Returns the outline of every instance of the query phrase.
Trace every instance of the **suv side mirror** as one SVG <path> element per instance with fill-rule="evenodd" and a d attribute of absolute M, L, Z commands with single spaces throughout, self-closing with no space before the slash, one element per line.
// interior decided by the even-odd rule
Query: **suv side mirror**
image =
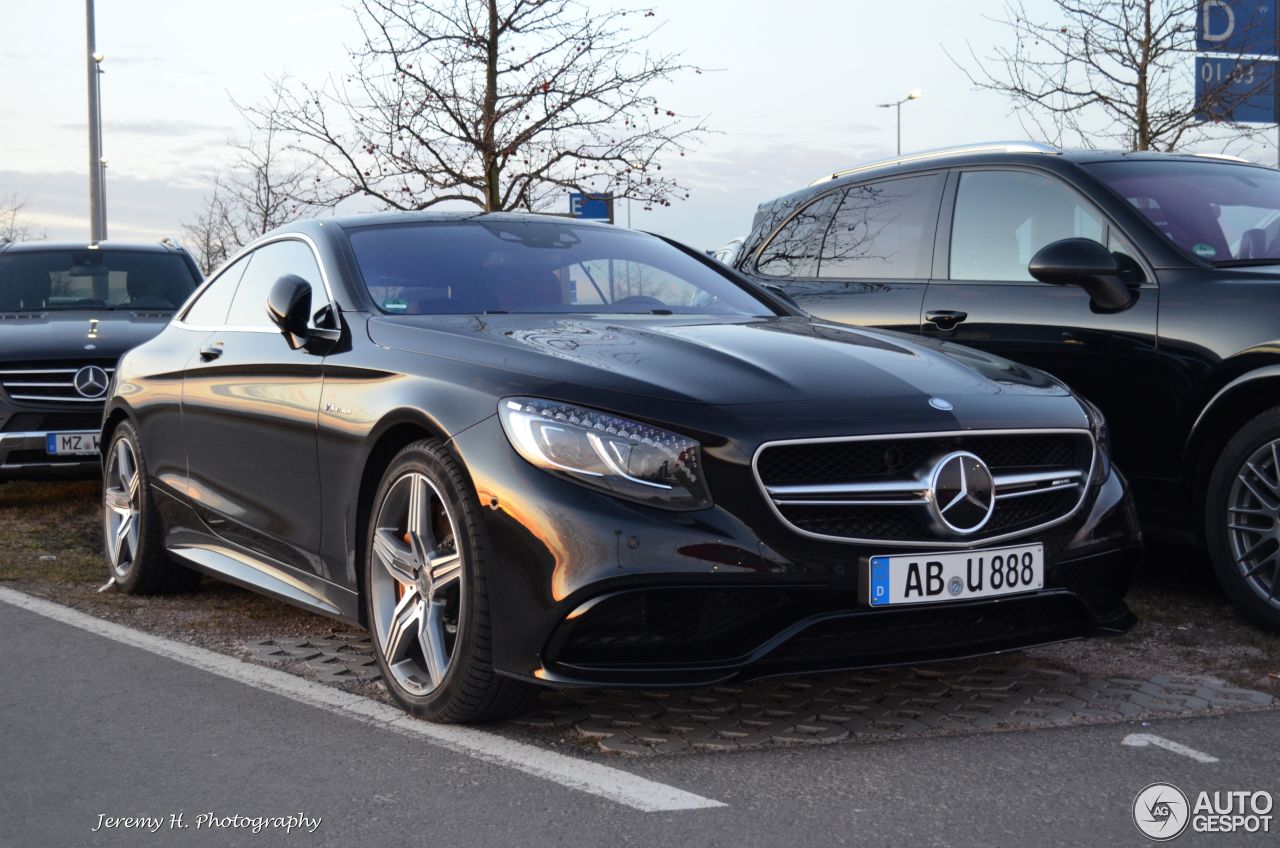
<path fill-rule="evenodd" d="M 1077 285 L 1089 293 L 1095 311 L 1105 313 L 1119 312 L 1129 307 L 1135 299 L 1135 295 L 1122 280 L 1122 270 L 1116 257 L 1101 244 L 1093 240 L 1084 238 L 1068 238 L 1047 245 L 1034 255 L 1028 269 L 1031 276 L 1042 282 L 1055 285 Z"/>
<path fill-rule="evenodd" d="M 310 334 L 308 323 L 312 296 L 311 285 L 303 278 L 291 274 L 280 277 L 271 288 L 266 304 L 267 314 L 272 322 L 282 333 L 292 348 L 296 350 L 305 346 Z"/>

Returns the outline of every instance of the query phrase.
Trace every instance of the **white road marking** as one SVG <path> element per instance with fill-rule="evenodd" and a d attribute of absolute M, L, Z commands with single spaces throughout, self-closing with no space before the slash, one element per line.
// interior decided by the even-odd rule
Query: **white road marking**
<path fill-rule="evenodd" d="M 1202 763 L 1216 763 L 1220 760 L 1213 756 L 1160 736 L 1152 734 L 1129 734 L 1122 740 L 1121 745 L 1133 747 L 1141 747 L 1154 746 L 1192 759 Z"/>
<path fill-rule="evenodd" d="M 598 763 L 549 751 L 486 731 L 454 725 L 434 724 L 409 716 L 397 707 L 205 649 L 152 635 L 78 612 L 73 609 L 0 586 L 0 601 L 80 629 L 266 691 L 369 724 L 428 741 L 443 748 L 504 766 L 646 812 L 692 810 L 726 806 L 720 802 Z"/>

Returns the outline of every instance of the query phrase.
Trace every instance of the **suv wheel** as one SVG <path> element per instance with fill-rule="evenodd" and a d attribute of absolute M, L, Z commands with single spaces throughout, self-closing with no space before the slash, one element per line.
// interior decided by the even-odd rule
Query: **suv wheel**
<path fill-rule="evenodd" d="M 113 433 L 104 467 L 103 492 L 103 532 L 105 551 L 111 575 L 119 589 L 130 594 L 154 594 L 192 590 L 198 585 L 201 574 L 176 564 L 169 559 L 163 545 L 163 525 L 154 503 L 138 436 L 130 423 L 121 423 Z"/>
<path fill-rule="evenodd" d="M 405 448 L 393 459 L 374 498 L 365 557 L 366 611 L 378 665 L 390 693 L 404 709 L 426 718 L 446 722 L 493 721 L 523 712 L 536 691 L 531 685 L 498 676 L 492 667 L 490 626 L 484 575 L 487 546 L 475 497 L 470 495 L 470 484 L 458 463 L 440 441 L 424 439 Z"/>
<path fill-rule="evenodd" d="M 1217 576 L 1229 597 L 1255 623 L 1268 630 L 1280 631 L 1280 408 L 1273 408 L 1251 420 L 1227 443 L 1212 473 L 1206 505 L 1206 535 Z"/>

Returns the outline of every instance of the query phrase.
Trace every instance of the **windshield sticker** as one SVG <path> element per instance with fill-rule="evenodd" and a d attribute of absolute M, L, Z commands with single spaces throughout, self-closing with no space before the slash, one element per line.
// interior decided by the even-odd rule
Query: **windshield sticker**
<path fill-rule="evenodd" d="M 407 310 L 409 305 L 406 300 L 398 298 L 391 298 L 383 301 L 383 308 L 389 311 L 403 311 Z"/>
<path fill-rule="evenodd" d="M 1206 259 L 1215 257 L 1217 254 L 1217 250 L 1210 245 L 1203 243 L 1198 243 L 1193 246 L 1193 251 L 1196 255 Z"/>

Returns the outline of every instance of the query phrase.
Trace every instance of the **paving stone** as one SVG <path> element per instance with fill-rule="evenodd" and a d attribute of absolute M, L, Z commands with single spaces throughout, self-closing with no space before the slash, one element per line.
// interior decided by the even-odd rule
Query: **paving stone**
<path fill-rule="evenodd" d="M 856 740 L 894 739 L 935 733 L 1069 725 L 1085 721 L 1118 721 L 1275 705 L 1275 699 L 1266 693 L 1237 688 L 1212 677 L 1173 675 L 1133 678 L 1086 679 L 1057 669 L 991 664 L 989 660 L 924 667 L 881 669 L 831 675 L 725 684 L 694 690 L 567 690 L 542 693 L 534 708 L 512 723 L 536 732 L 554 730 L 577 737 L 603 752 L 632 756 L 652 756 L 694 751 L 733 751 Z M 304 639 L 261 640 L 244 647 L 258 661 L 299 667 L 325 683 L 380 682 L 367 632 L 345 632 Z"/>

